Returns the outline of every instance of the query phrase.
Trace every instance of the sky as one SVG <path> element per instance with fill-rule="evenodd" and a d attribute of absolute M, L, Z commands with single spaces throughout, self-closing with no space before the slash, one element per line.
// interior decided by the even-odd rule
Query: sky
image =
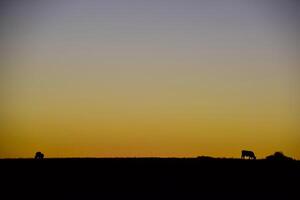
<path fill-rule="evenodd" d="M 36 151 L 42 151 L 46 157 L 191 157 L 205 155 L 220 157 L 240 157 L 241 149 L 254 150 L 259 159 L 278 151 L 294 158 L 300 159 L 299 92 L 299 64 L 300 36 L 299 17 L 300 3 L 295 0 L 264 0 L 260 1 L 234 0 L 150 0 L 97 0 L 11 1 L 5 0 L 0 2 L 0 96 L 0 158 L 33 157 Z"/>

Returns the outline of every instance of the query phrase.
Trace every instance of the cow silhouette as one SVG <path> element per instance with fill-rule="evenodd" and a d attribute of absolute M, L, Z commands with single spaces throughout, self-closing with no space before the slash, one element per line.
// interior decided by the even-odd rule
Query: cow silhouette
<path fill-rule="evenodd" d="M 256 160 L 256 157 L 253 151 L 243 150 L 242 150 L 241 154 L 241 158 L 244 159 L 248 157 L 248 159 L 251 159 Z"/>
<path fill-rule="evenodd" d="M 42 160 L 44 158 L 44 154 L 40 152 L 36 152 L 35 157 L 36 160 Z"/>

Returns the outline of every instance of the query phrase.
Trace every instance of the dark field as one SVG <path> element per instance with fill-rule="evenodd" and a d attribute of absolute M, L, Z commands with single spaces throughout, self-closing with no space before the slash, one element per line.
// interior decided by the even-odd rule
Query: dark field
<path fill-rule="evenodd" d="M 234 159 L 205 159 L 189 158 L 185 159 L 167 158 L 135 158 L 89 159 L 46 159 L 42 160 L 24 159 L 0 159 L 1 175 L 1 196 L 11 200 L 15 197 L 32 197 L 40 199 L 50 198 L 55 199 L 170 199 L 275 199 L 299 199 L 300 165 L 299 161 L 246 160 Z"/>

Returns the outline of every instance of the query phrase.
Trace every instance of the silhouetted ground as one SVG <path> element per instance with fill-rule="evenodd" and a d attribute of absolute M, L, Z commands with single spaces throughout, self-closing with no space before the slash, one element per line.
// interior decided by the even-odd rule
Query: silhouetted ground
<path fill-rule="evenodd" d="M 252 160 L 228 159 L 216 159 L 208 157 L 198 158 L 179 159 L 173 158 L 130 158 L 108 159 L 104 158 L 94 159 L 46 159 L 42 160 L 24 159 L 0 159 L 1 175 L 1 196 L 8 196 L 10 200 L 16 197 L 30 197 L 42 199 L 50 198 L 57 199 L 158 199 L 247 199 L 295 199 L 299 189 L 300 171 L 300 161 Z"/>

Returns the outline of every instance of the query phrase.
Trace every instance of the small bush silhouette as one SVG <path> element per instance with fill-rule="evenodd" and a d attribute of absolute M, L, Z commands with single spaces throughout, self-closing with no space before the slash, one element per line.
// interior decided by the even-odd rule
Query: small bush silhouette
<path fill-rule="evenodd" d="M 40 152 L 36 152 L 35 157 L 36 160 L 40 160 L 44 159 L 44 154 Z"/>
<path fill-rule="evenodd" d="M 267 160 L 294 160 L 293 158 L 285 156 L 282 152 L 275 152 L 274 154 L 266 157 Z"/>
<path fill-rule="evenodd" d="M 197 159 L 202 160 L 214 160 L 215 158 L 208 156 L 198 156 Z"/>

